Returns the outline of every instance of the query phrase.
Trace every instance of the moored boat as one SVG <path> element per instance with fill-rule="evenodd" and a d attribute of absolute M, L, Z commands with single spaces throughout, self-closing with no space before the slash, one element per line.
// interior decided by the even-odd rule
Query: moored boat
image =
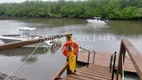
<path fill-rule="evenodd" d="M 38 39 L 44 36 L 30 35 L 30 31 L 32 31 L 36 29 L 37 28 L 29 27 L 20 27 L 19 29 L 18 27 L 19 33 L 20 34 L 12 34 L 0 35 L 0 40 L 1 40 L 5 43 L 7 43 L 19 41 L 26 41 L 31 40 Z M 35 46 L 44 47 L 51 47 L 56 44 L 57 41 L 55 40 L 49 40 L 47 41 L 43 41 L 45 42 L 30 45 L 29 45 L 23 47 L 37 47 Z"/>

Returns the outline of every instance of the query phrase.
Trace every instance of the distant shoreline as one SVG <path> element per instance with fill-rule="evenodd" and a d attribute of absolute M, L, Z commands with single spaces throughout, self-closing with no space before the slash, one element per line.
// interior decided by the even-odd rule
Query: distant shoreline
<path fill-rule="evenodd" d="M 89 17 L 87 18 L 82 18 L 68 17 L 18 17 L 14 16 L 16 17 L 8 16 L 0 16 L 0 19 L 14 19 L 12 18 L 16 19 L 15 18 L 19 19 L 30 18 L 28 19 L 32 18 L 31 19 L 35 18 L 44 19 L 61 19 L 65 18 L 70 19 L 85 19 L 83 20 L 90 19 L 94 19 Z M 135 19 L 110 19 L 106 18 L 106 19 L 110 20 L 140 20 L 141 22 L 142 19 L 139 18 Z M 101 19 L 105 19 L 105 18 L 103 18 Z"/>
<path fill-rule="evenodd" d="M 3 17 L 23 17 L 46 18 L 74 18 L 85 19 L 89 19 L 95 17 L 100 17 L 104 19 L 115 20 L 137 20 L 142 19 L 142 7 L 141 9 L 142 4 L 139 0 L 134 2 L 131 0 L 113 0 L 115 1 L 107 0 L 97 0 L 79 1 L 73 1 L 59 0 L 55 2 L 49 1 L 46 2 L 38 0 L 36 1 L 25 1 L 21 3 L 4 3 L 0 4 L 0 16 Z"/>

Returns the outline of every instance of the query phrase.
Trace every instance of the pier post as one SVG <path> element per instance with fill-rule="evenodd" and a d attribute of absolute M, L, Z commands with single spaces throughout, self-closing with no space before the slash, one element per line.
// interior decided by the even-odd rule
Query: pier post
<path fill-rule="evenodd" d="M 125 60 L 125 56 L 126 50 L 123 44 L 123 42 L 121 42 L 120 50 L 119 55 L 118 67 L 116 75 L 116 80 L 121 80 L 122 68 L 122 54 L 123 56 L 123 64 Z"/>

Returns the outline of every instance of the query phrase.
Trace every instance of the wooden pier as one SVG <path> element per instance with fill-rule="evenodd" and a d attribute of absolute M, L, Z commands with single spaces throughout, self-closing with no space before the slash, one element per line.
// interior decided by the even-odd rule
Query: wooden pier
<path fill-rule="evenodd" d="M 107 67 L 94 64 L 95 65 L 89 65 L 88 67 L 84 67 L 78 68 L 76 74 L 72 74 L 67 76 L 68 77 L 66 77 L 61 80 L 111 80 L 111 73 L 109 72 L 109 68 Z"/>
<path fill-rule="evenodd" d="M 131 43 L 127 40 L 122 40 L 120 48 L 120 52 L 116 53 L 117 52 L 108 53 L 100 52 L 96 52 L 87 50 L 81 51 L 78 54 L 77 61 L 80 62 L 89 64 L 87 66 L 81 67 L 76 69 L 76 73 L 74 74 L 67 74 L 67 76 L 62 78 L 59 77 L 63 74 L 62 73 L 67 69 L 67 63 L 64 67 L 64 69 L 62 69 L 59 73 L 61 74 L 57 74 L 53 79 L 54 80 L 60 80 L 58 79 L 65 80 L 121 80 L 124 76 L 122 75 L 124 71 L 126 72 L 133 73 L 137 73 L 139 77 L 139 80 L 142 80 L 142 63 L 140 62 L 142 59 L 141 55 Z M 127 54 L 126 52 L 127 50 Z"/>
<path fill-rule="evenodd" d="M 110 58 L 112 54 L 111 53 L 104 53 L 104 52 L 95 52 L 96 53 L 95 56 L 94 56 L 94 52 L 90 52 L 90 59 L 89 59 L 89 62 L 90 64 L 93 63 L 93 57 L 96 57 L 94 58 L 94 63 L 95 65 L 105 66 L 105 67 L 109 67 L 109 64 L 110 64 Z M 126 72 L 134 72 L 135 74 L 136 71 L 134 67 L 134 66 L 130 58 L 128 55 L 127 56 L 125 56 L 125 64 L 124 64 L 124 69 Z M 79 62 L 85 62 L 85 63 L 89 63 L 87 62 L 88 61 L 88 52 L 87 51 L 81 52 L 78 54 L 78 60 Z M 116 62 L 118 62 L 119 54 L 117 53 L 117 55 L 116 55 Z M 115 65 L 115 69 L 117 69 L 117 65 L 118 65 L 118 63 L 116 63 L 116 65 Z M 141 58 L 142 59 L 142 58 Z"/>

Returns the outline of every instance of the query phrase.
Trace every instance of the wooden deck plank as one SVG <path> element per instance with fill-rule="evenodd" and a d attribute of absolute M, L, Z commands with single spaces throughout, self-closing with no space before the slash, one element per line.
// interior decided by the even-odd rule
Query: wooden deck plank
<path fill-rule="evenodd" d="M 101 72 L 101 74 L 97 73 L 93 73 L 87 70 L 81 70 L 83 71 L 79 70 L 78 71 L 77 73 L 82 73 L 86 75 L 94 76 L 104 78 L 110 78 L 110 75 L 105 74 L 104 76 Z"/>
<path fill-rule="evenodd" d="M 110 62 L 110 58 L 112 54 L 100 52 L 96 52 L 95 57 L 94 64 L 91 64 L 93 63 L 93 59 L 94 55 L 92 54 L 95 52 L 90 52 L 90 58 L 89 63 L 91 63 L 87 69 L 86 65 L 85 67 L 82 67 L 78 69 L 77 70 L 75 75 L 70 75 L 62 79 L 65 80 L 111 80 L 111 76 L 112 74 L 108 71 L 110 71 L 109 66 Z M 129 57 L 126 55 L 124 67 L 125 71 L 130 72 L 136 72 L 136 71 Z M 88 59 L 88 52 L 86 51 L 82 51 L 84 52 L 80 52 L 78 55 L 78 60 L 79 62 L 83 62 L 87 63 Z M 118 60 L 118 55 L 117 53 L 116 60 L 116 68 L 117 70 Z M 114 80 L 116 79 L 116 76 L 114 76 Z"/>
<path fill-rule="evenodd" d="M 80 80 L 111 80 L 111 73 L 109 72 L 109 68 L 108 67 L 100 66 L 100 68 L 99 65 L 94 65 L 96 64 L 92 65 L 94 64 L 90 65 L 89 67 L 85 67 L 79 68 L 77 69 L 76 74 L 73 74 L 66 77 L 61 80 L 66 80 L 70 79 L 71 80 L 71 78 L 74 78 Z M 98 69 L 99 67 L 100 69 Z"/>
<path fill-rule="evenodd" d="M 126 56 L 125 59 L 124 66 L 124 70 L 128 72 L 134 72 L 135 74 L 136 71 L 133 64 L 132 63 L 131 58 L 130 60 L 129 56 Z M 116 57 L 116 61 L 118 62 L 118 55 Z M 116 64 L 116 70 L 117 68 L 118 63 L 117 62 Z"/>
<path fill-rule="evenodd" d="M 108 67 L 109 67 L 110 61 L 110 56 L 113 55 L 109 53 L 97 52 L 96 51 L 94 63 L 97 65 Z M 132 62 L 128 56 L 126 55 L 124 67 L 124 70 L 128 72 L 134 72 L 135 74 L 136 71 L 133 64 L 132 63 Z M 78 61 L 82 62 L 86 62 L 87 64 L 88 58 L 88 52 L 84 51 L 85 52 L 81 52 L 78 54 L 79 58 L 78 56 Z M 93 61 L 93 52 L 91 52 L 90 57 L 89 63 L 92 63 Z M 118 55 L 117 53 L 116 60 L 116 69 L 118 64 L 118 62 L 117 64 L 118 60 Z"/>

